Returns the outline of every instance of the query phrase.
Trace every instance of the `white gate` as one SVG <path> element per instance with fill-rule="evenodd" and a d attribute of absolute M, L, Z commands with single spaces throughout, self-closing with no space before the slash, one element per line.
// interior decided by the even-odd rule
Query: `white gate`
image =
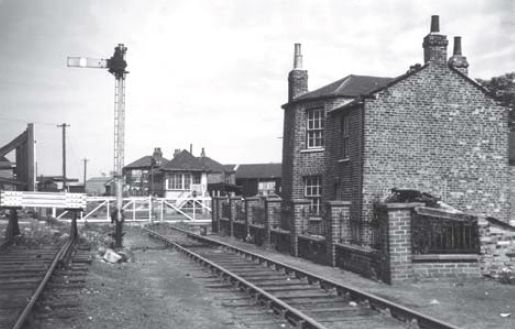
<path fill-rule="evenodd" d="M 188 198 L 172 199 L 149 197 L 128 197 L 123 199 L 123 209 L 126 222 L 150 222 L 154 221 L 173 222 L 187 221 L 194 222 L 209 222 L 211 219 L 211 197 L 192 197 Z M 87 197 L 86 208 L 78 221 L 91 222 L 111 222 L 110 215 L 115 206 L 115 197 Z M 69 219 L 69 213 L 65 211 L 57 215 L 54 208 L 54 216 L 61 220 L 65 220 Z"/>

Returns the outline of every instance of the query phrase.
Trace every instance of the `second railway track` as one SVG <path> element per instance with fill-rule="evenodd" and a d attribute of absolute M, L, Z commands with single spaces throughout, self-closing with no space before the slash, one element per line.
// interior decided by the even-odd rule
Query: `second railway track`
<path fill-rule="evenodd" d="M 247 293 L 262 306 L 272 309 L 274 313 L 300 328 L 339 328 L 382 329 L 398 328 L 457 329 L 458 327 L 438 320 L 382 298 L 313 274 L 301 269 L 293 267 L 197 234 L 174 227 L 165 234 L 161 234 L 154 229 L 145 229 L 147 233 L 182 252 L 197 262 L 207 267 L 234 287 Z"/>
<path fill-rule="evenodd" d="M 55 280 L 59 280 L 58 274 L 56 275 L 62 262 L 70 257 L 75 244 L 75 240 L 69 239 L 59 246 L 51 245 L 40 247 L 36 249 L 19 246 L 5 248 L 0 251 L 0 328 L 18 329 L 25 327 L 33 312 L 37 305 L 40 301 L 40 297 L 50 288 L 55 285 Z"/>

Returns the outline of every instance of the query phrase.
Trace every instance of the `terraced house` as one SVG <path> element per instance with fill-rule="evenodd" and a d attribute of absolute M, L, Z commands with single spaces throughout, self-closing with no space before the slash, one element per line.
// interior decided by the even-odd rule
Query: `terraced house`
<path fill-rule="evenodd" d="M 506 221 L 509 209 L 508 194 L 510 176 L 508 158 L 508 140 L 509 132 L 506 107 L 499 106 L 489 92 L 468 76 L 468 60 L 462 53 L 460 37 L 455 37 L 453 55 L 449 58 L 447 54 L 448 38 L 440 33 L 438 16 L 432 16 L 430 33 L 423 38 L 423 64 L 407 66 L 407 72 L 395 78 L 351 74 L 314 91 L 308 91 L 308 71 L 302 68 L 301 45 L 295 44 L 294 65 L 288 77 L 288 101 L 284 106 L 282 197 L 287 202 L 298 199 L 309 199 L 310 221 L 321 221 L 325 201 L 338 200 L 350 202 L 351 242 L 368 244 L 368 224 L 374 221 L 372 208 L 375 201 L 384 199 L 392 188 L 413 188 L 436 195 L 457 209 L 485 214 Z"/>

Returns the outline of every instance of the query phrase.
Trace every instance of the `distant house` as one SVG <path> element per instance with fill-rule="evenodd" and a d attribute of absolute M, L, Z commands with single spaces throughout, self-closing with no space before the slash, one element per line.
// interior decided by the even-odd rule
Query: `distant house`
<path fill-rule="evenodd" d="M 223 165 L 216 161 L 206 156 L 203 148 L 200 158 L 196 157 L 186 150 L 175 150 L 174 158 L 160 168 L 164 175 L 164 181 L 165 197 L 172 199 L 182 198 L 194 196 L 208 196 L 208 185 L 213 184 L 217 184 L 225 182 L 225 170 Z"/>
<path fill-rule="evenodd" d="M 39 191 L 54 192 L 63 191 L 64 181 L 63 176 L 41 176 L 36 177 L 37 189 Z M 84 192 L 84 186 L 78 184 L 79 180 L 74 178 L 66 178 L 66 184 L 70 192 Z"/>
<path fill-rule="evenodd" d="M 259 195 L 265 196 L 272 194 L 279 194 L 281 190 L 281 173 L 282 167 L 281 163 L 269 163 L 267 164 L 242 164 L 235 167 L 235 181 L 236 185 L 240 186 L 244 197 Z"/>
<path fill-rule="evenodd" d="M 163 154 L 160 147 L 156 147 L 152 155 L 144 156 L 129 164 L 123 168 L 123 174 L 125 182 L 125 190 L 129 196 L 146 196 L 151 194 L 157 196 L 164 196 L 163 173 L 160 169 L 162 166 L 166 165 L 169 161 L 163 157 Z"/>
<path fill-rule="evenodd" d="M 111 184 L 114 178 L 110 177 L 104 176 L 102 177 L 94 177 L 87 180 L 86 183 L 85 190 L 86 188 L 86 193 L 91 196 L 103 196 L 110 195 L 111 188 Z"/>

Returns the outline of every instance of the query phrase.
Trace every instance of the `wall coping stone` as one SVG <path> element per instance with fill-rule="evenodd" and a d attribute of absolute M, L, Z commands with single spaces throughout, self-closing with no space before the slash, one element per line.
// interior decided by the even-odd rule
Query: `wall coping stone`
<path fill-rule="evenodd" d="M 366 255 L 371 255 L 375 254 L 379 251 L 377 250 L 369 247 L 365 247 L 357 245 L 352 244 L 340 243 L 335 243 L 334 245 L 343 249 L 345 249 L 356 252 Z"/>
<path fill-rule="evenodd" d="M 317 236 L 305 234 L 300 234 L 299 233 L 298 238 L 300 238 L 317 242 L 325 242 L 326 240 L 326 238 L 321 236 Z"/>
<path fill-rule="evenodd" d="M 260 201 L 261 199 L 262 198 L 255 196 L 251 196 L 253 197 L 249 197 L 243 198 L 245 202 L 246 201 Z"/>
<path fill-rule="evenodd" d="M 395 210 L 412 209 L 416 207 L 421 207 L 425 205 L 424 203 L 418 202 L 413 202 L 409 203 L 382 203 L 380 206 L 384 207 L 388 209 Z"/>
<path fill-rule="evenodd" d="M 412 261 L 466 261 L 475 262 L 479 261 L 479 254 L 412 254 Z"/>
<path fill-rule="evenodd" d="M 310 202 L 310 200 L 306 199 L 291 199 L 293 200 L 289 200 L 294 204 L 309 204 Z"/>
<path fill-rule="evenodd" d="M 235 200 L 244 200 L 241 196 L 237 196 L 236 197 L 232 197 L 228 198 L 232 201 Z"/>
<path fill-rule="evenodd" d="M 292 233 L 290 231 L 278 228 L 271 228 L 270 231 L 273 232 L 280 234 L 288 234 Z"/>
<path fill-rule="evenodd" d="M 265 197 L 264 200 L 269 203 L 271 203 L 282 202 L 283 200 L 279 197 Z"/>
<path fill-rule="evenodd" d="M 331 201 L 326 201 L 326 203 L 332 206 L 350 206 L 352 203 L 352 201 L 340 200 L 329 200 Z"/>

